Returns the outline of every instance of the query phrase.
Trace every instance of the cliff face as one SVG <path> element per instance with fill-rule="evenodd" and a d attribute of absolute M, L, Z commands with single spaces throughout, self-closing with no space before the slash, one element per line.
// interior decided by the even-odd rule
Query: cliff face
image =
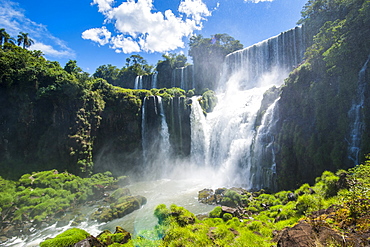
<path fill-rule="evenodd" d="M 133 172 L 141 172 L 143 161 L 142 129 L 143 125 L 143 107 L 144 98 L 150 99 L 154 93 L 162 97 L 170 134 L 170 139 L 174 154 L 188 155 L 190 151 L 189 108 L 183 90 L 175 89 L 149 90 L 132 90 L 115 87 L 103 80 L 86 77 L 78 73 L 68 73 L 55 62 L 47 61 L 37 53 L 25 50 L 15 46 L 5 49 L 0 49 L 0 158 L 1 177 L 15 178 L 24 173 L 41 170 L 50 169 L 67 170 L 76 174 L 87 176 L 92 172 L 109 170 L 114 172 L 118 175 Z M 147 105 L 147 112 L 159 110 L 153 105 Z M 147 117 L 153 122 L 153 115 Z"/>
<path fill-rule="evenodd" d="M 356 165 L 364 160 L 364 154 L 370 152 L 369 137 L 370 103 L 366 98 L 370 92 L 369 59 L 370 52 L 369 33 L 369 3 L 365 1 L 351 1 L 353 2 L 327 6 L 331 12 L 327 17 L 325 10 L 320 14 L 313 11 L 304 22 L 311 28 L 321 27 L 314 37 L 312 46 L 307 49 L 305 57 L 305 63 L 291 73 L 281 91 L 281 98 L 278 103 L 279 118 L 275 135 L 276 159 L 279 189 L 291 188 L 303 182 L 313 182 L 316 177 L 325 170 L 334 171 L 341 168 L 346 168 Z"/>
<path fill-rule="evenodd" d="M 47 61 L 36 52 L 32 52 L 16 47 L 0 50 L 0 96 L 0 163 L 3 177 L 15 177 L 23 173 L 54 168 L 87 175 L 93 170 L 93 162 L 95 158 L 95 152 L 99 152 L 106 143 L 111 143 L 122 151 L 132 152 L 140 144 L 135 144 L 135 140 L 140 140 L 140 112 L 141 102 L 140 98 L 145 96 L 145 93 L 134 95 L 133 91 L 116 88 L 99 79 L 95 80 L 82 78 L 80 74 L 70 74 L 63 70 L 57 63 Z M 113 135 L 115 140 L 109 140 Z"/>

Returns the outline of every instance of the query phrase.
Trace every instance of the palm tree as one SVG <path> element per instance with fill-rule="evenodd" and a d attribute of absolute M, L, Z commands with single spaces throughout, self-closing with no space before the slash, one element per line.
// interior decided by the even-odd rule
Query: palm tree
<path fill-rule="evenodd" d="M 17 43 L 18 41 L 18 46 L 20 46 L 23 42 L 23 47 L 24 49 L 30 47 L 34 42 L 33 40 L 28 37 L 28 33 L 19 32 L 21 33 L 18 36 Z"/>
<path fill-rule="evenodd" d="M 0 48 L 2 46 L 4 39 L 7 33 L 6 32 L 4 28 L 1 28 L 0 31 Z"/>
<path fill-rule="evenodd" d="M 1 28 L 0 31 L 0 46 L 1 48 L 3 44 L 8 43 L 15 44 L 15 42 L 14 38 L 10 37 L 10 35 L 6 32 L 4 28 Z"/>

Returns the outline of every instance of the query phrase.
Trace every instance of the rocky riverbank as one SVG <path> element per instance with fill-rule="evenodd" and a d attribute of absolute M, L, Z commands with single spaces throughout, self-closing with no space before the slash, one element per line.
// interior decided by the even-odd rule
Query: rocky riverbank
<path fill-rule="evenodd" d="M 89 178 L 82 178 L 66 172 L 60 173 L 56 170 L 37 172 L 30 174 L 25 174 L 16 182 L 0 179 L 2 199 L 0 205 L 2 221 L 0 223 L 0 243 L 3 243 L 14 237 L 25 237 L 50 226 L 56 224 L 57 228 L 69 225 L 73 227 L 83 222 L 105 222 L 122 217 L 140 208 L 146 201 L 145 197 L 131 195 L 130 190 L 126 187 L 130 180 L 126 177 L 114 178 L 109 172 L 102 174 L 97 174 L 93 175 Z"/>

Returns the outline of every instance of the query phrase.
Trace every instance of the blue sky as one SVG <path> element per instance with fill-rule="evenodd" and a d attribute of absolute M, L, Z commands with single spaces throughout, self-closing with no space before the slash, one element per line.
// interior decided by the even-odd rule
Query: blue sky
<path fill-rule="evenodd" d="M 61 1 L 45 0 L 32 1 L 28 0 L 0 0 L 0 28 L 4 28 L 11 36 L 16 37 L 20 31 L 28 33 L 35 43 L 31 48 L 43 51 L 47 59 L 54 61 L 59 61 L 62 66 L 70 59 L 77 60 L 79 66 L 86 72 L 93 73 L 98 66 L 105 64 L 112 64 L 120 68 L 124 66 L 126 58 L 133 54 L 140 54 L 151 64 L 155 65 L 164 53 L 183 53 L 187 56 L 189 37 L 194 34 L 202 34 L 205 38 L 217 33 L 226 33 L 238 40 L 246 47 L 294 27 L 300 18 L 300 12 L 307 0 L 135 0 L 65 0 Z"/>

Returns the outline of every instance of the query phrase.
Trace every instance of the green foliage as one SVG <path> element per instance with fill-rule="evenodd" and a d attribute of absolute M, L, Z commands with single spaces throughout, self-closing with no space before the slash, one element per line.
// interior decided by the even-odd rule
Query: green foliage
<path fill-rule="evenodd" d="M 357 166 L 353 168 L 349 171 L 352 175 L 348 178 L 350 186 L 350 188 L 348 192 L 344 194 L 344 201 L 348 207 L 350 216 L 357 218 L 361 217 L 369 212 L 370 208 L 370 199 L 369 201 L 370 195 L 370 155 L 367 155 L 367 159 L 364 163 Z"/>
<path fill-rule="evenodd" d="M 14 222 L 28 220 L 33 220 L 37 223 L 48 219 L 51 220 L 54 215 L 59 212 L 72 207 L 72 206 L 100 196 L 101 192 L 114 186 L 116 182 L 110 173 L 100 174 L 95 174 L 90 178 L 82 178 L 67 172 L 60 173 L 56 170 L 50 170 L 52 171 L 35 172 L 31 174 L 26 174 L 21 177 L 17 183 L 0 179 L 2 196 L 0 203 L 0 207 L 3 211 L 11 208 L 15 214 L 4 214 L 4 220 L 8 220 Z"/>
<path fill-rule="evenodd" d="M 300 195 L 297 201 L 296 206 L 297 213 L 303 215 L 316 210 L 320 208 L 319 207 L 320 203 L 318 203 L 317 199 L 312 195 L 305 194 L 301 196 Z"/>
<path fill-rule="evenodd" d="M 13 204 L 15 200 L 16 186 L 16 185 L 14 182 L 6 180 L 1 177 L 0 178 L 0 195 L 1 193 L 0 202 L 0 215 L 1 213 L 5 213 L 4 211 L 10 208 Z"/>
<path fill-rule="evenodd" d="M 225 215 L 224 213 L 222 217 L 224 221 L 227 221 L 232 219 L 233 218 L 232 214 L 228 213 L 225 213 Z"/>
<path fill-rule="evenodd" d="M 100 78 L 105 80 L 109 83 L 113 85 L 115 85 L 117 79 L 120 72 L 120 71 L 117 67 L 110 64 L 106 65 L 102 65 L 98 67 L 93 75 L 94 78 Z"/>
<path fill-rule="evenodd" d="M 163 224 L 166 223 L 166 219 L 170 216 L 170 210 L 168 209 L 167 208 L 165 204 L 161 204 L 157 206 L 154 212 L 154 215 L 157 217 L 158 221 L 159 224 Z"/>
<path fill-rule="evenodd" d="M 223 209 L 219 206 L 215 207 L 209 214 L 209 217 L 212 218 L 221 218 L 222 210 Z"/>
<path fill-rule="evenodd" d="M 325 198 L 332 197 L 336 195 L 338 191 L 338 187 L 337 184 L 339 179 L 340 178 L 333 173 L 328 171 L 325 171 L 321 176 L 316 179 L 316 183 L 315 187 L 319 188 L 322 194 Z"/>
<path fill-rule="evenodd" d="M 274 144 L 280 148 L 276 158 L 277 162 L 280 166 L 278 185 L 279 189 L 289 189 L 303 182 L 313 182 L 315 178 L 325 170 L 334 171 L 340 168 L 348 168 L 350 163 L 343 160 L 348 160 L 347 153 L 348 144 L 342 140 L 348 138 L 349 127 L 352 121 L 348 114 L 356 95 L 357 89 L 358 73 L 370 54 L 370 45 L 368 41 L 370 30 L 366 27 L 370 26 L 370 5 L 368 1 L 358 0 L 309 0 L 303 10 L 301 23 L 310 40 L 308 44 L 310 45 L 305 54 L 305 63 L 291 73 L 282 90 L 279 107 L 281 113 L 278 134 Z M 360 153 L 368 152 L 369 144 L 365 137 Z M 367 129 L 363 135 L 368 136 Z M 368 123 L 368 117 L 364 122 Z"/>
<path fill-rule="evenodd" d="M 28 37 L 28 33 L 20 32 L 18 36 L 17 35 L 18 39 L 17 40 L 18 46 L 22 46 L 20 45 L 23 44 L 23 49 L 30 47 L 34 42 L 33 40 Z"/>
<path fill-rule="evenodd" d="M 199 100 L 201 106 L 204 112 L 207 113 L 212 112 L 218 101 L 217 97 L 214 92 L 215 91 L 209 90 L 207 90 L 207 91 L 203 93 L 201 98 Z"/>
<path fill-rule="evenodd" d="M 249 207 L 245 209 L 248 213 L 237 218 L 228 213 L 222 214 L 222 208 L 218 205 L 209 213 L 209 217 L 202 220 L 196 219 L 194 215 L 182 207 L 171 205 L 169 209 L 163 204 L 157 206 L 153 214 L 158 218 L 158 223 L 153 230 L 140 232 L 136 238 L 126 244 L 130 246 L 240 246 L 273 246 L 273 231 L 294 226 L 298 221 L 303 219 L 314 226 L 328 226 L 344 232 L 361 231 L 368 231 L 370 227 L 370 221 L 367 216 L 370 205 L 369 195 L 370 179 L 370 162 L 366 161 L 363 165 L 358 166 L 346 172 L 341 170 L 340 173 L 350 174 L 347 178 L 349 185 L 349 189 L 342 190 L 338 193 L 332 193 L 331 187 L 336 180 L 337 176 L 330 172 L 323 172 L 314 185 L 304 184 L 295 190 L 296 200 L 292 201 L 287 200 L 288 195 L 292 191 L 281 191 L 274 194 L 258 193 L 249 193 Z M 116 235 L 106 231 L 97 237 L 102 242 L 115 247 L 125 236 L 121 234 Z M 310 214 L 317 210 L 329 208 L 327 213 L 322 214 L 317 218 Z M 225 194 L 230 198 L 238 198 L 233 190 L 225 190 Z M 250 215 L 252 206 L 258 208 Z M 120 189 L 117 194 L 124 193 Z"/>
<path fill-rule="evenodd" d="M 78 242 L 86 238 L 91 235 L 90 234 L 83 230 L 76 228 L 72 228 L 58 235 L 54 238 L 50 239 L 48 239 L 40 243 L 40 247 L 61 247 L 72 246 Z"/>

